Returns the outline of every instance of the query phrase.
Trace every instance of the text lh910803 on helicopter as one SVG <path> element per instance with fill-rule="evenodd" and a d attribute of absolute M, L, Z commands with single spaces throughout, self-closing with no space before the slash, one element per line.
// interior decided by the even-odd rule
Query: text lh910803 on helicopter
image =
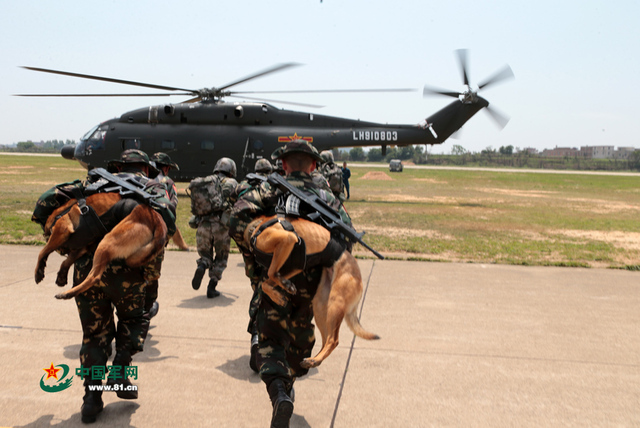
<path fill-rule="evenodd" d="M 222 102 L 225 97 L 239 97 L 252 100 L 243 94 L 345 92 L 377 92 L 412 91 L 412 89 L 374 89 L 275 91 L 244 92 L 227 90 L 232 86 L 297 65 L 293 63 L 280 64 L 217 88 L 194 90 L 39 68 L 24 67 L 31 70 L 163 90 L 169 92 L 148 94 L 23 94 L 19 96 L 78 97 L 111 96 L 165 96 L 169 95 L 192 96 L 189 100 L 176 104 L 157 105 L 128 112 L 117 118 L 102 123 L 88 132 L 77 145 L 64 147 L 61 155 L 68 159 L 76 159 L 86 168 L 105 167 L 108 160 L 115 159 L 124 149 L 137 148 L 150 154 L 160 151 L 170 154 L 173 160 L 180 165 L 180 171 L 171 172 L 175 181 L 185 181 L 210 174 L 217 160 L 224 156 L 236 160 L 241 175 L 252 171 L 256 160 L 270 155 L 272 151 L 286 142 L 299 138 L 312 142 L 319 151 L 341 147 L 380 146 L 385 150 L 388 145 L 441 144 L 481 109 L 486 108 L 499 125 L 504 126 L 508 119 L 488 107 L 490 103 L 469 86 L 466 62 L 466 51 L 458 50 L 458 56 L 465 88 L 463 92 L 437 90 L 425 87 L 423 95 L 437 94 L 453 97 L 457 99 L 418 125 L 391 125 L 278 109 L 263 99 L 254 102 L 228 103 Z M 511 69 L 507 66 L 479 85 L 479 89 L 514 76 Z M 311 104 L 271 101 L 281 103 L 317 107 Z"/>

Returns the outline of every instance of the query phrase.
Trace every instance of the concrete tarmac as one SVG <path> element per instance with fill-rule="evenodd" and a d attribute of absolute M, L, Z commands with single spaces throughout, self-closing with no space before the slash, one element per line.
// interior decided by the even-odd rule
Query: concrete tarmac
<path fill-rule="evenodd" d="M 360 312 L 363 327 L 382 336 L 377 342 L 356 339 L 345 324 L 341 330 L 341 344 L 323 364 L 295 383 L 296 398 L 291 427 L 531 427 L 640 426 L 640 273 L 597 269 L 526 267 L 496 265 L 359 260 L 366 288 Z M 166 254 L 159 294 L 160 312 L 153 320 L 144 351 L 133 358 L 138 370 L 139 399 L 119 400 L 113 392 L 104 392 L 105 407 L 94 427 L 268 427 L 272 410 L 265 387 L 249 367 L 248 305 L 251 293 L 239 254 L 232 254 L 219 288 L 223 296 L 208 300 L 205 295 L 206 281 L 198 292 L 190 288 L 197 253 L 171 251 Z M 43 369 L 64 364 L 75 374 L 82 334 L 74 301 L 56 301 L 57 286 L 53 282 L 62 257 L 51 255 L 44 283 L 35 285 L 33 272 L 39 247 L 0 245 L 0 426 L 55 427 L 79 426 L 83 386 L 76 376 L 68 389 L 47 393 L 40 387 Z"/>

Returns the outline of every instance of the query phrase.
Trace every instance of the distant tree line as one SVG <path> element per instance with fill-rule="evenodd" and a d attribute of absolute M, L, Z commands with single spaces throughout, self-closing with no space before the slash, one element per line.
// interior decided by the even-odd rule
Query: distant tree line
<path fill-rule="evenodd" d="M 548 158 L 524 150 L 520 150 L 511 145 L 503 146 L 497 149 L 489 147 L 479 152 L 470 152 L 460 145 L 452 145 L 451 154 L 435 155 L 425 152 L 424 146 L 387 147 L 386 155 L 383 156 L 381 148 L 372 148 L 366 153 L 363 148 L 359 147 L 348 149 L 333 149 L 335 162 L 349 161 L 356 162 L 383 162 L 387 163 L 392 159 L 399 159 L 406 162 L 422 165 L 480 166 L 485 167 L 507 167 L 545 169 L 590 170 L 622 171 L 635 170 L 640 171 L 640 150 L 634 151 L 628 159 L 587 159 L 580 157 Z"/>
<path fill-rule="evenodd" d="M 74 145 L 76 144 L 75 140 L 68 140 L 64 141 L 60 140 L 47 140 L 49 141 L 37 142 L 29 141 L 23 142 L 19 142 L 14 146 L 10 146 L 0 145 L 0 151 L 9 152 L 43 153 L 59 153 L 64 145 Z"/>

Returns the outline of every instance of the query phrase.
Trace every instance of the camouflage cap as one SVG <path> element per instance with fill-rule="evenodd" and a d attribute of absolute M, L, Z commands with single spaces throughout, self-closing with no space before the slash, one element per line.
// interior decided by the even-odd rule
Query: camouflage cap
<path fill-rule="evenodd" d="M 119 166 L 123 164 L 140 163 L 148 165 L 152 170 L 158 172 L 154 165 L 150 161 L 148 155 L 144 152 L 138 149 L 129 149 L 122 152 L 119 159 L 112 160 L 108 161 L 108 169 L 111 170 L 115 167 Z"/>
<path fill-rule="evenodd" d="M 273 165 L 266 159 L 263 158 L 258 160 L 255 164 L 255 169 L 254 167 L 255 172 L 260 173 L 271 173 L 273 170 Z"/>
<path fill-rule="evenodd" d="M 305 140 L 299 139 L 298 140 L 294 140 L 277 149 L 272 153 L 271 158 L 274 159 L 280 159 L 291 153 L 304 153 L 312 157 L 316 161 L 322 162 L 322 159 L 319 154 L 316 148 L 309 142 Z"/>
<path fill-rule="evenodd" d="M 153 155 L 150 159 L 152 161 L 157 165 L 161 165 L 168 166 L 176 170 L 180 170 L 179 166 L 175 163 L 172 160 L 169 155 L 163 152 L 158 152 Z"/>

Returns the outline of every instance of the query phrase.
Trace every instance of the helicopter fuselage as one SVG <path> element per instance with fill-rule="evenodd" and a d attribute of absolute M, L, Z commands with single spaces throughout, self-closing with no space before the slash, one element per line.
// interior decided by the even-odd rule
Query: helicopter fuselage
<path fill-rule="evenodd" d="M 211 174 L 214 166 L 220 157 L 229 157 L 236 162 L 240 176 L 253 171 L 255 162 L 261 158 L 268 158 L 275 149 L 293 139 L 304 139 L 311 142 L 319 151 L 343 147 L 386 146 L 398 146 L 442 143 L 477 112 L 489 103 L 480 97 L 480 103 L 468 104 L 455 101 L 428 118 L 420 125 L 383 124 L 279 109 L 267 103 L 193 103 L 158 105 L 127 112 L 120 117 L 102 123 L 87 133 L 74 148 L 66 148 L 62 153 L 63 157 L 76 159 L 86 168 L 105 167 L 109 160 L 117 159 L 123 150 L 134 148 L 141 149 L 150 155 L 161 151 L 167 153 L 180 167 L 180 171 L 171 171 L 172 178 L 177 181 L 188 181 L 194 178 Z"/>

